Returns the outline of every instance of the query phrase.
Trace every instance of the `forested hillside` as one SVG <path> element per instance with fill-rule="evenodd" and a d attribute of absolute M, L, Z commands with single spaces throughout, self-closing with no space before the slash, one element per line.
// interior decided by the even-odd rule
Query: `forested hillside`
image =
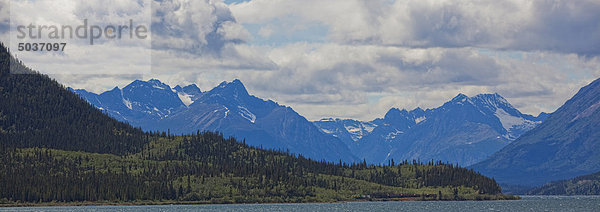
<path fill-rule="evenodd" d="M 283 152 L 250 147 L 243 142 L 225 138 L 220 133 L 206 132 L 183 136 L 174 136 L 167 133 L 145 133 L 128 125 L 109 118 L 50 78 L 33 72 L 11 57 L 4 45 L 0 45 L 0 204 L 23 204 L 57 202 L 69 203 L 78 202 L 124 202 L 150 204 L 167 203 L 302 202 L 314 202 L 348 200 L 355 198 L 380 199 L 496 199 L 513 198 L 501 194 L 500 188 L 494 180 L 467 169 L 439 163 L 422 164 L 415 162 L 390 163 L 386 166 L 369 166 L 365 163 L 339 164 L 313 160 Z M 20 72 L 32 72 L 28 74 L 9 74 L 9 67 L 12 63 Z"/>
<path fill-rule="evenodd" d="M 581 176 L 572 179 L 554 182 L 548 183 L 540 187 L 534 189 L 528 192 L 528 194 L 533 195 L 600 195 L 600 172 L 597 173 Z"/>
<path fill-rule="evenodd" d="M 81 100 L 79 96 L 67 90 L 58 82 L 40 74 L 11 74 L 9 67 L 12 63 L 12 72 L 25 73 L 35 73 L 11 56 L 3 45 L 0 48 L 0 143 L 16 147 L 42 147 L 102 153 L 109 153 L 121 155 L 138 152 L 147 141 L 147 137 L 140 129 L 135 129 L 128 125 L 117 121 L 103 114 L 95 108 Z"/>
<path fill-rule="evenodd" d="M 192 201 L 202 203 L 228 203 L 281 202 L 311 202 L 351 200 L 352 195 L 370 195 L 374 198 L 391 196 L 422 199 L 491 199 L 502 198 L 498 185 L 492 180 L 465 169 L 442 164 L 428 165 L 405 163 L 383 166 L 368 166 L 364 164 L 334 164 L 293 157 L 284 153 L 250 148 L 231 139 L 223 139 L 219 133 L 205 133 L 191 136 L 164 137 L 150 143 L 139 153 L 123 157 L 115 155 L 34 148 L 5 150 L 0 158 L 0 178 L 1 198 L 28 202 L 69 201 L 137 201 L 141 200 L 156 201 Z"/>

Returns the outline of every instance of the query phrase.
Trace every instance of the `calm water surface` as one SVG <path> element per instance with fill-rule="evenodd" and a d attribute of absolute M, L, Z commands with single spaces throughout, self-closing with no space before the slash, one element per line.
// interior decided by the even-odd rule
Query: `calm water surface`
<path fill-rule="evenodd" d="M 329 212 L 340 211 L 593 211 L 600 212 L 600 196 L 523 196 L 523 200 L 513 201 L 454 201 L 432 202 L 362 202 L 340 203 L 298 204 L 250 204 L 228 205 L 178 205 L 156 206 L 88 206 L 66 207 L 38 207 L 16 208 L 0 208 L 0 211 L 71 211 L 75 212 L 84 211 L 120 211 L 129 212 L 152 211 L 166 212 L 193 211 L 325 211 Z"/>

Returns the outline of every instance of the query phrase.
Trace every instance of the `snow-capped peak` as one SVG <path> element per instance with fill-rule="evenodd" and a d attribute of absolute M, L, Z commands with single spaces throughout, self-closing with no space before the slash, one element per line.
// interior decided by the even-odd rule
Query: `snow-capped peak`
<path fill-rule="evenodd" d="M 467 95 L 460 93 L 450 101 L 455 102 L 462 102 L 466 101 L 469 97 Z"/>
<path fill-rule="evenodd" d="M 166 90 L 165 89 L 171 90 L 170 86 L 169 86 L 166 84 L 157 79 L 151 79 L 147 81 L 147 85 L 148 84 L 154 88 Z"/>
<path fill-rule="evenodd" d="M 496 93 L 492 94 L 481 94 L 477 95 L 474 97 L 472 99 L 481 104 L 491 107 L 490 109 L 500 108 L 504 108 L 512 110 L 514 110 L 514 108 L 505 98 Z"/>

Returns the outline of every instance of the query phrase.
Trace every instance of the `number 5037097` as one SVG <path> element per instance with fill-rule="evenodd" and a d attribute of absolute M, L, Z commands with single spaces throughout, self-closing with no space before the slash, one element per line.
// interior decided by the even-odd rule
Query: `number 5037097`
<path fill-rule="evenodd" d="M 18 51 L 64 51 L 64 49 L 66 45 L 66 43 L 19 43 L 18 46 Z"/>

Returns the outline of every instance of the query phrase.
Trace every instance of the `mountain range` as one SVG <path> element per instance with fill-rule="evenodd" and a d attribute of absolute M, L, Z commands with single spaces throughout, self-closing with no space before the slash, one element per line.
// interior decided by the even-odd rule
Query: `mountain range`
<path fill-rule="evenodd" d="M 73 91 L 98 108 L 118 120 L 127 122 L 148 131 L 169 131 L 174 134 L 188 134 L 200 131 L 218 131 L 227 136 L 235 137 L 252 146 L 274 149 L 288 150 L 293 153 L 318 160 L 354 162 L 358 159 L 351 154 L 347 146 L 338 139 L 330 135 L 323 133 L 312 123 L 289 107 L 283 106 L 271 100 L 266 101 L 249 94 L 241 81 L 223 82 L 213 89 L 203 92 L 196 85 L 180 86 L 173 88 L 155 79 L 147 81 L 136 80 L 122 89 L 116 88 L 100 94 L 96 94 L 79 89 Z"/>
<path fill-rule="evenodd" d="M 502 148 L 525 132 L 533 128 L 546 118 L 548 114 L 542 113 L 537 117 L 521 113 L 499 94 L 482 94 L 471 97 L 460 94 L 448 102 L 437 108 L 423 110 L 419 108 L 410 111 L 393 108 L 382 118 L 367 122 L 362 122 L 354 120 L 328 119 L 323 119 L 314 123 L 323 131 L 339 138 L 347 144 L 354 154 L 370 163 L 384 163 L 389 160 L 420 160 L 425 161 L 438 160 L 467 166 L 480 161 Z"/>
<path fill-rule="evenodd" d="M 96 94 L 80 89 L 73 91 L 98 108 L 118 120 L 130 123 L 147 131 L 169 131 L 175 134 L 186 134 L 198 131 L 218 131 L 230 136 L 245 140 L 249 145 L 277 149 L 287 149 L 292 152 L 316 159 L 351 162 L 364 160 L 370 163 L 380 164 L 393 160 L 415 160 L 428 161 L 432 160 L 469 165 L 483 160 L 541 122 L 547 115 L 543 113 L 536 117 L 521 113 L 498 94 L 483 94 L 471 97 L 461 94 L 438 108 L 424 110 L 419 108 L 410 111 L 391 108 L 384 117 L 367 122 L 349 119 L 323 119 L 312 123 L 289 107 L 283 106 L 271 100 L 264 100 L 249 94 L 241 81 L 223 82 L 209 91 L 201 91 L 196 85 L 178 86 L 172 87 L 155 79 L 147 81 L 136 80 L 122 89 L 116 88 L 100 94 Z"/>

